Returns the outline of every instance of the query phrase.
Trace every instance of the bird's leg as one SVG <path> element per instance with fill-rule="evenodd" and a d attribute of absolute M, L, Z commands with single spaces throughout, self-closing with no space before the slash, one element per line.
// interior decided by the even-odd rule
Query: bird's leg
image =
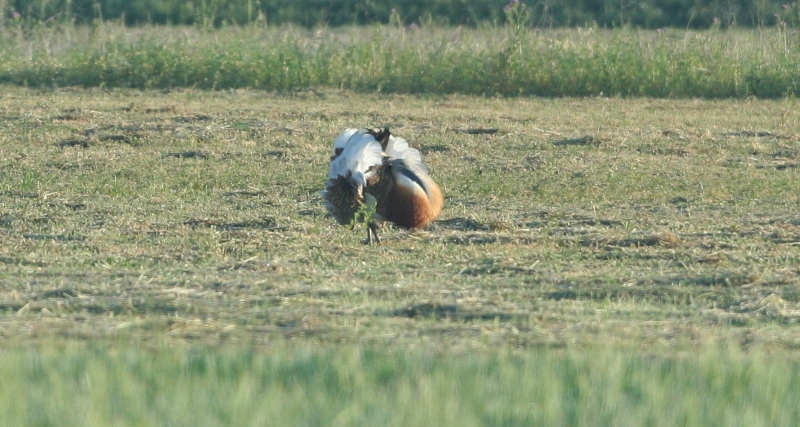
<path fill-rule="evenodd" d="M 380 218 L 375 211 L 377 204 L 377 199 L 372 194 L 364 193 L 364 206 L 366 211 L 364 220 L 367 226 L 367 240 L 363 243 L 367 244 L 371 244 L 374 238 L 376 243 L 381 243 L 377 230 L 379 225 Z"/>
<path fill-rule="evenodd" d="M 372 242 L 372 238 L 374 235 L 375 242 L 379 244 L 381 243 L 381 241 L 378 235 L 378 230 L 377 232 L 378 227 L 375 221 L 371 221 L 368 223 L 368 227 L 367 229 L 368 235 L 367 239 L 366 244 L 371 244 Z"/>

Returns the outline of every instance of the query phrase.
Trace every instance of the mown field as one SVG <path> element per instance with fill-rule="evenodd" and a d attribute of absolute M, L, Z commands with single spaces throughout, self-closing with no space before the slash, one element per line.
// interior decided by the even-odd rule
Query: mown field
<path fill-rule="evenodd" d="M 5 86 L 0 108 L 0 416 L 10 425 L 288 425 L 727 425 L 792 425 L 798 418 L 800 319 L 799 109 L 798 100 L 667 100 L 636 98 L 509 98 L 360 94 L 332 89 L 287 92 L 103 89 L 36 90 Z M 388 126 L 419 148 L 446 196 L 443 215 L 424 231 L 383 230 L 383 245 L 364 246 L 365 230 L 336 226 L 319 199 L 333 137 L 346 126 Z"/>

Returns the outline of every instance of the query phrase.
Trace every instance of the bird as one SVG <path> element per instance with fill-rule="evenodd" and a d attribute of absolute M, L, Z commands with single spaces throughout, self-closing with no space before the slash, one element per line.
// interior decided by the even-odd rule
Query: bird
<path fill-rule="evenodd" d="M 355 226 L 357 222 L 367 223 L 367 238 L 365 243 L 381 243 L 377 230 L 387 221 L 404 228 L 411 229 L 424 228 L 440 215 L 444 203 L 441 189 L 430 176 L 428 167 L 423 163 L 420 152 L 410 146 L 405 139 L 392 135 L 389 129 L 347 128 L 335 138 L 330 162 L 328 178 L 321 194 L 326 208 L 339 224 Z"/>

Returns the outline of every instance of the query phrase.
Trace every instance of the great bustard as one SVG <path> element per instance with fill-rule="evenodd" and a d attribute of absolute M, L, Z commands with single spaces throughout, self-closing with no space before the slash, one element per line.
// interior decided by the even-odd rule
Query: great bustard
<path fill-rule="evenodd" d="M 328 178 L 322 195 L 327 209 L 340 224 L 347 225 L 362 221 L 368 224 L 367 242 L 381 242 L 376 230 L 387 220 L 403 228 L 422 228 L 432 222 L 440 213 L 443 206 L 443 198 L 440 188 L 431 178 L 418 150 L 410 147 L 405 139 L 393 136 L 388 129 L 347 129 L 335 139 Z"/>

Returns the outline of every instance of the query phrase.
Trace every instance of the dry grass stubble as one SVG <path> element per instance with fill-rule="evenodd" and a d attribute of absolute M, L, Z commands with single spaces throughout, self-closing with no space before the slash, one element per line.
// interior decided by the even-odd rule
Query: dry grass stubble
<path fill-rule="evenodd" d="M 286 337 L 317 342 L 361 342 L 407 346 L 467 348 L 613 343 L 656 349 L 722 340 L 781 349 L 796 349 L 800 309 L 799 116 L 797 101 L 725 101 L 626 99 L 503 99 L 460 97 L 365 96 L 333 91 L 276 95 L 253 91 L 214 92 L 178 91 L 172 93 L 67 89 L 45 92 L 5 87 L 0 115 L 0 337 L 5 340 L 130 337 L 144 341 L 177 340 L 266 344 Z M 387 125 L 420 149 L 447 198 L 443 216 L 426 231 L 386 230 L 383 246 L 362 246 L 363 230 L 349 231 L 327 217 L 317 194 L 326 175 L 331 140 L 343 127 Z"/>

